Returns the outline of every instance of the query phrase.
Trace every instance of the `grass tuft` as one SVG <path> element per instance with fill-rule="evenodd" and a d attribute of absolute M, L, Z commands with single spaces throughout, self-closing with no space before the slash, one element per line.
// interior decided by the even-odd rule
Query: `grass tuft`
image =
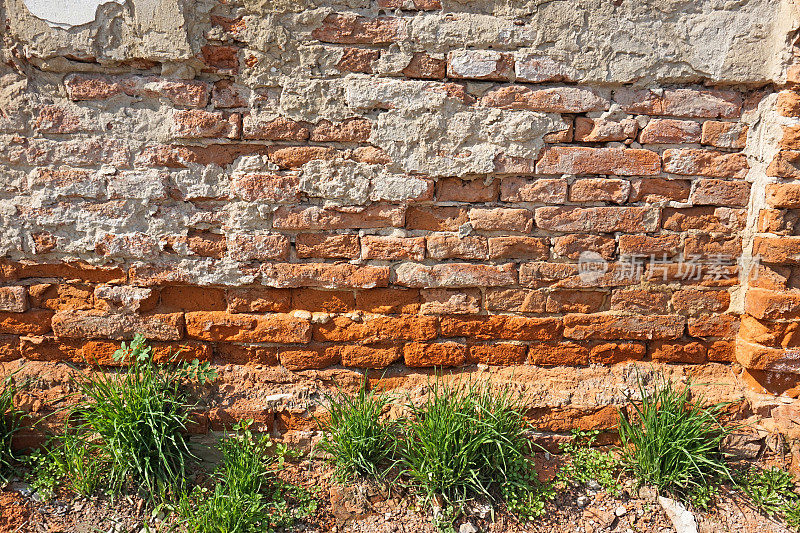
<path fill-rule="evenodd" d="M 720 447 L 721 442 L 729 432 L 719 421 L 723 408 L 721 404 L 705 407 L 701 398 L 691 402 L 689 386 L 678 388 L 670 381 L 659 378 L 651 395 L 647 393 L 640 376 L 638 383 L 642 402 L 630 401 L 636 414 L 631 417 L 620 411 L 620 426 L 619 430 L 625 461 L 638 479 L 691 502 L 699 508 L 706 508 L 713 497 L 718 480 L 732 478 Z"/>
<path fill-rule="evenodd" d="M 590 431 L 574 430 L 573 435 L 573 441 L 560 445 L 561 452 L 570 456 L 570 462 L 561 469 L 558 475 L 559 480 L 572 481 L 579 483 L 587 483 L 594 480 L 609 493 L 616 496 L 621 493 L 622 488 L 619 478 L 622 471 L 620 459 L 610 451 L 602 451 L 592 447 L 599 434 L 597 430 Z"/>
<path fill-rule="evenodd" d="M 14 373 L 4 379 L 0 385 L 0 482 L 5 482 L 10 474 L 15 461 L 16 457 L 12 449 L 12 441 L 14 434 L 22 428 L 25 420 L 25 415 L 14 406 L 14 398 L 18 391 L 18 387 L 14 380 Z"/>
<path fill-rule="evenodd" d="M 793 479 L 790 473 L 778 468 L 759 469 L 752 467 L 736 477 L 736 483 L 739 488 L 752 502 L 757 509 L 768 516 L 783 518 L 789 526 L 796 530 L 800 528 L 800 495 L 796 491 Z"/>

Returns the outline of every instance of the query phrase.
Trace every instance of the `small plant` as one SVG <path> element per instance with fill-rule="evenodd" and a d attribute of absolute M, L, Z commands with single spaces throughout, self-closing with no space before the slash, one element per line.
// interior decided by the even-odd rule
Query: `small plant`
<path fill-rule="evenodd" d="M 25 415 L 14 406 L 14 398 L 19 389 L 14 380 L 13 372 L 0 383 L 0 482 L 5 482 L 16 458 L 12 448 L 12 439 L 15 433 L 21 429 L 24 423 Z"/>
<path fill-rule="evenodd" d="M 690 401 L 689 385 L 678 390 L 671 381 L 658 380 L 652 394 L 647 394 L 639 377 L 639 390 L 642 400 L 638 402 L 630 401 L 636 415 L 630 418 L 620 411 L 620 435 L 625 461 L 640 481 L 654 485 L 662 490 L 670 491 L 679 497 L 688 499 L 701 509 L 707 507 L 714 493 L 712 485 L 722 478 L 732 479 L 720 448 L 721 442 L 729 432 L 718 420 L 724 406 L 718 405 L 702 407 L 702 397 L 695 401 Z"/>
<path fill-rule="evenodd" d="M 736 478 L 736 483 L 739 488 L 752 502 L 755 507 L 765 514 L 771 517 L 782 517 L 792 527 L 796 529 L 800 528 L 800 495 L 795 490 L 795 485 L 790 473 L 778 468 L 760 469 L 752 467 Z"/>
<path fill-rule="evenodd" d="M 446 508 L 460 508 L 468 500 L 480 495 L 495 501 L 497 493 L 506 501 L 510 511 L 527 520 L 543 513 L 544 499 L 549 497 L 539 482 L 529 458 L 530 442 L 525 436 L 521 410 L 506 389 L 496 394 L 488 387 L 464 386 L 446 386 L 437 382 L 431 386 L 426 402 L 421 406 L 410 405 L 412 417 L 404 431 L 408 436 L 402 450 L 405 473 L 428 499 L 442 499 Z"/>
<path fill-rule="evenodd" d="M 114 354 L 114 359 L 127 367 L 117 374 L 97 372 L 76 381 L 77 389 L 85 400 L 72 410 L 70 418 L 78 422 L 63 435 L 61 458 L 64 462 L 74 489 L 80 492 L 89 492 L 102 484 L 112 495 L 130 487 L 139 487 L 148 498 L 156 499 L 181 487 L 188 472 L 187 465 L 194 457 L 188 446 L 186 432 L 191 406 L 182 385 L 185 380 L 205 381 L 214 377 L 213 371 L 196 361 L 186 364 L 157 364 L 153 362 L 151 349 L 140 334 L 129 345 L 123 344 Z"/>
<path fill-rule="evenodd" d="M 619 481 L 619 476 L 622 470 L 620 460 L 611 452 L 598 450 L 592 447 L 600 432 L 596 430 L 590 431 L 574 430 L 573 435 L 573 441 L 560 445 L 561 451 L 570 456 L 571 460 L 559 473 L 558 478 L 564 481 L 573 481 L 579 483 L 587 483 L 591 481 L 595 481 L 612 495 L 620 495 L 621 485 Z"/>
<path fill-rule="evenodd" d="M 335 467 L 336 477 L 341 483 L 358 476 L 382 477 L 396 462 L 395 455 L 397 443 L 397 423 L 380 417 L 391 400 L 389 396 L 366 390 L 365 382 L 354 397 L 341 392 L 337 395 L 326 395 L 328 419 L 320 424 L 326 433 L 319 446 L 331 456 Z"/>

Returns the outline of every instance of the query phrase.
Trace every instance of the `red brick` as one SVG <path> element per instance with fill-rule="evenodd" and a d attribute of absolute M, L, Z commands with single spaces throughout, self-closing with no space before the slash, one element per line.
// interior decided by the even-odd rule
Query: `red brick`
<path fill-rule="evenodd" d="M 500 199 L 505 202 L 530 202 L 556 204 L 565 202 L 567 198 L 567 181 L 564 179 L 528 179 L 516 177 L 502 178 Z"/>
<path fill-rule="evenodd" d="M 442 289 L 423 289 L 420 292 L 422 302 L 420 312 L 427 315 L 449 314 L 478 314 L 481 310 L 481 295 L 479 289 L 464 289 L 460 290 Z"/>
<path fill-rule="evenodd" d="M 600 311 L 603 306 L 606 296 L 605 292 L 594 291 L 555 290 L 547 294 L 546 311 L 550 313 L 590 313 Z"/>
<path fill-rule="evenodd" d="M 531 364 L 543 366 L 584 366 L 588 364 L 589 349 L 584 345 L 568 342 L 561 342 L 559 343 L 534 343 L 529 345 L 528 362 Z"/>
<path fill-rule="evenodd" d="M 369 318 L 357 323 L 349 318 L 341 316 L 334 318 L 326 323 L 314 325 L 313 337 L 315 341 L 330 342 L 357 342 L 363 344 L 400 341 L 431 340 L 436 338 L 438 334 L 438 318 L 431 316 L 388 317 L 388 316 Z"/>
<path fill-rule="evenodd" d="M 664 172 L 682 175 L 696 175 L 720 178 L 744 178 L 749 168 L 746 157 L 742 154 L 699 149 L 669 149 L 663 152 Z"/>
<path fill-rule="evenodd" d="M 356 210 L 332 207 L 328 208 L 316 206 L 278 207 L 273 216 L 273 227 L 277 229 L 300 230 L 325 230 L 391 227 L 401 227 L 404 222 L 404 208 L 390 205 L 373 204 L 362 209 Z"/>
<path fill-rule="evenodd" d="M 779 92 L 776 107 L 777 112 L 782 116 L 789 117 L 796 117 L 800 116 L 800 92 L 784 90 Z"/>
<path fill-rule="evenodd" d="M 611 310 L 616 311 L 623 311 L 633 313 L 653 313 L 666 312 L 669 299 L 668 294 L 661 292 L 642 289 L 619 289 L 613 291 L 611 299 Z"/>
<path fill-rule="evenodd" d="M 654 119 L 649 122 L 642 131 L 639 138 L 639 142 L 643 144 L 670 144 L 699 143 L 701 139 L 701 126 L 698 122 L 669 119 Z"/>
<path fill-rule="evenodd" d="M 451 235 L 431 235 L 426 238 L 426 244 L 428 256 L 434 259 L 471 259 L 480 260 L 488 258 L 488 246 L 486 237 L 476 236 L 468 236 L 462 237 Z"/>
<path fill-rule="evenodd" d="M 534 260 L 546 260 L 549 256 L 549 242 L 547 238 L 528 237 L 516 236 L 509 236 L 505 237 L 490 237 L 488 240 L 488 246 L 489 258 L 494 260 L 501 259 Z"/>
<path fill-rule="evenodd" d="M 636 114 L 660 115 L 695 118 L 735 118 L 741 114 L 742 100 L 741 95 L 733 91 L 680 88 L 681 89 L 668 89 L 658 92 L 646 90 L 626 89 L 615 90 L 614 99 L 626 112 Z"/>
<path fill-rule="evenodd" d="M 748 128 L 747 126 L 737 122 L 729 122 L 705 121 L 702 127 L 702 144 L 714 146 L 719 148 L 738 149 L 745 148 Z"/>
<path fill-rule="evenodd" d="M 361 257 L 366 260 L 406 260 L 423 261 L 425 254 L 425 237 L 406 238 L 375 236 L 363 236 L 361 239 Z"/>
<path fill-rule="evenodd" d="M 36 130 L 43 133 L 62 134 L 68 134 L 87 130 L 85 129 L 79 116 L 69 111 L 63 107 L 52 105 L 41 106 L 38 112 L 34 126 Z"/>
<path fill-rule="evenodd" d="M 28 309 L 27 289 L 23 286 L 11 286 L 9 287 L 0 287 L 0 312 L 9 312 L 22 313 Z"/>
<path fill-rule="evenodd" d="M 685 317 L 672 315 L 627 316 L 608 313 L 598 313 L 596 314 L 569 314 L 564 317 L 564 336 L 571 339 L 582 340 L 596 339 L 601 340 L 637 340 L 670 339 L 682 337 L 685 324 Z"/>
<path fill-rule="evenodd" d="M 361 253 L 361 249 L 358 236 L 349 234 L 334 235 L 322 234 L 298 234 L 295 239 L 295 245 L 298 258 L 317 258 L 340 259 L 354 259 L 359 257 Z"/>
<path fill-rule="evenodd" d="M 29 300 L 32 307 L 56 310 L 79 309 L 90 309 L 94 307 L 94 291 L 92 286 L 83 284 L 37 284 L 32 285 L 28 288 Z M 6 309 L 8 312 L 12 309 Z"/>
<path fill-rule="evenodd" d="M 443 263 L 430 266 L 412 263 L 405 263 L 396 268 L 397 280 L 398 285 L 415 288 L 462 287 L 474 287 L 515 285 L 517 280 L 516 270 L 513 264 L 497 265 L 472 264 L 464 263 Z"/>
<path fill-rule="evenodd" d="M 154 361 L 160 363 L 179 361 L 189 361 L 196 359 L 203 361 L 210 361 L 212 354 L 211 347 L 201 343 L 191 342 L 148 342 L 151 347 Z M 121 366 L 122 363 L 114 359 L 113 355 L 120 346 L 119 342 L 112 342 L 104 340 L 89 341 L 84 344 L 80 352 L 80 360 L 75 362 L 104 366 Z"/>
<path fill-rule="evenodd" d="M 164 310 L 173 311 L 224 311 L 227 307 L 226 297 L 224 289 L 206 287 L 167 285 L 161 291 L 161 305 Z"/>
<path fill-rule="evenodd" d="M 590 349 L 589 359 L 591 363 L 600 364 L 614 364 L 627 361 L 635 361 L 642 360 L 646 353 L 646 348 L 644 344 L 636 343 L 619 343 L 609 342 L 595 345 Z"/>
<path fill-rule="evenodd" d="M 334 350 L 338 351 L 343 365 L 349 367 L 378 369 L 387 367 L 402 358 L 402 347 L 398 346 L 388 346 L 374 345 L 370 346 L 348 345 L 343 346 L 337 346 L 328 348 L 328 350 Z"/>
<path fill-rule="evenodd" d="M 663 213 L 663 220 L 662 225 L 665 230 L 681 232 L 694 229 L 709 232 L 718 232 L 729 233 L 744 229 L 746 218 L 746 210 L 742 209 L 703 207 L 696 207 L 692 208 L 664 208 Z"/>
<path fill-rule="evenodd" d="M 411 60 L 402 72 L 404 76 L 409 78 L 426 79 L 441 79 L 446 78 L 447 60 L 435 58 L 424 52 L 415 52 Z"/>
<path fill-rule="evenodd" d="M 224 71 L 238 71 L 239 65 L 238 52 L 239 54 L 239 48 L 233 46 L 213 45 L 202 45 L 201 52 L 203 61 L 207 66 Z"/>
<path fill-rule="evenodd" d="M 186 312 L 186 329 L 188 337 L 209 341 L 244 342 L 308 343 L 311 337 L 311 326 L 307 321 L 296 318 L 290 315 L 281 314 L 261 315 L 235 314 L 219 311 L 203 312 Z"/>
<path fill-rule="evenodd" d="M 458 207 L 436 207 L 409 207 L 406 212 L 406 228 L 414 230 L 441 231 L 457 231 L 460 226 L 469 221 L 466 209 Z"/>
<path fill-rule="evenodd" d="M 787 178 L 800 178 L 800 151 L 796 150 L 781 150 L 775 157 L 766 170 L 768 176 Z"/>
<path fill-rule="evenodd" d="M 735 337 L 739 327 L 739 316 L 731 314 L 724 314 L 720 315 L 714 314 L 706 314 L 695 317 L 690 317 L 687 322 L 688 334 L 693 337 L 717 337 L 731 339 Z"/>
<path fill-rule="evenodd" d="M 800 347 L 800 321 L 796 321 L 779 322 L 767 320 L 760 320 L 748 315 L 742 317 L 740 329 L 739 330 L 739 338 L 752 343 L 775 347 L 792 348 Z"/>
<path fill-rule="evenodd" d="M 238 261 L 257 261 L 286 259 L 289 254 L 290 243 L 288 237 L 281 235 L 260 235 L 243 234 L 233 236 L 230 242 L 230 251 L 232 259 Z"/>
<path fill-rule="evenodd" d="M 277 146 L 268 148 L 269 159 L 283 169 L 298 169 L 311 160 L 329 160 L 334 158 L 336 153 L 335 149 L 327 147 L 311 146 L 298 146 L 284 147 Z"/>
<path fill-rule="evenodd" d="M 227 240 L 225 235 L 210 232 L 190 231 L 185 241 L 188 248 L 193 254 L 202 257 L 208 257 L 220 259 L 224 256 L 227 250 Z"/>
<path fill-rule="evenodd" d="M 495 311 L 506 311 L 524 313 L 544 313 L 547 296 L 544 292 L 525 289 L 487 289 L 486 294 L 486 306 L 488 310 Z"/>
<path fill-rule="evenodd" d="M 35 335 L 42 335 L 48 333 L 51 329 L 51 319 L 54 315 L 52 311 L 48 310 L 31 310 L 24 313 L 8 312 L 0 312 L 0 334 Z"/>
<path fill-rule="evenodd" d="M 706 346 L 700 342 L 690 341 L 677 342 L 673 341 L 666 342 L 662 341 L 656 341 L 650 345 L 650 357 L 655 361 L 673 363 L 701 364 L 707 361 L 707 350 Z"/>
<path fill-rule="evenodd" d="M 631 189 L 630 182 L 626 180 L 605 178 L 587 178 L 577 180 L 571 185 L 569 199 L 573 202 L 611 202 L 621 204 L 627 201 Z"/>
<path fill-rule="evenodd" d="M 463 337 L 480 340 L 537 340 L 544 341 L 557 339 L 561 332 L 561 322 L 559 318 L 531 318 L 508 315 L 492 315 L 488 316 L 464 317 L 443 317 L 441 323 L 441 336 L 446 337 Z"/>
<path fill-rule="evenodd" d="M 351 14 L 334 14 L 327 15 L 320 27 L 316 28 L 312 33 L 313 38 L 324 42 L 344 44 L 389 44 L 402 39 L 405 35 L 405 21 L 399 18 L 389 17 L 368 18 Z"/>
<path fill-rule="evenodd" d="M 605 259 L 612 259 L 615 254 L 616 243 L 613 237 L 608 237 L 593 235 L 565 235 L 553 239 L 553 251 L 558 256 L 574 260 L 579 258 L 581 253 L 588 251 L 597 253 Z"/>
<path fill-rule="evenodd" d="M 719 340 L 707 343 L 707 359 L 712 362 L 730 363 L 736 361 L 735 350 L 735 342 Z"/>
<path fill-rule="evenodd" d="M 8 348 L 14 347 L 16 353 L 8 353 L 4 350 L 0 359 L 7 361 L 11 361 L 21 357 L 32 361 L 59 361 L 79 363 L 85 362 L 82 349 L 84 344 L 83 340 L 57 339 L 52 337 L 36 336 L 15 337 L 3 336 L 3 342 L 10 342 L 12 346 L 4 345 Z"/>
<path fill-rule="evenodd" d="M 766 190 L 766 200 L 769 205 L 776 208 L 786 208 L 795 209 L 800 208 L 800 183 L 772 183 L 767 185 Z"/>
<path fill-rule="evenodd" d="M 364 291 L 358 291 L 356 294 L 356 308 L 368 312 L 383 314 L 414 314 L 418 312 L 420 307 L 420 298 L 419 291 L 407 289 L 393 289 L 375 289 Z"/>
<path fill-rule="evenodd" d="M 792 149 L 795 150 L 800 149 L 800 124 L 792 124 L 790 125 L 782 125 L 783 135 L 779 143 L 780 148 Z"/>
<path fill-rule="evenodd" d="M 473 228 L 477 230 L 494 231 L 504 231 L 525 233 L 529 233 L 533 227 L 533 215 L 532 211 L 525 209 L 503 208 L 474 208 L 469 210 L 469 220 Z"/>
<path fill-rule="evenodd" d="M 697 181 L 696 185 L 691 197 L 691 201 L 696 205 L 746 206 L 747 206 L 750 194 L 750 184 L 744 181 L 729 181 L 714 179 L 702 179 Z"/>
<path fill-rule="evenodd" d="M 527 175 L 535 173 L 535 160 L 531 158 L 513 156 L 503 153 L 498 153 L 494 159 L 494 174 L 516 174 Z"/>
<path fill-rule="evenodd" d="M 310 135 L 310 130 L 307 124 L 299 122 L 283 117 L 279 117 L 271 116 L 265 117 L 246 115 L 243 120 L 243 136 L 245 139 L 268 140 L 301 141 L 307 140 Z"/>
<path fill-rule="evenodd" d="M 300 309 L 315 312 L 341 313 L 353 310 L 355 305 L 355 298 L 352 291 L 326 291 L 311 289 L 295 289 L 291 291 L 292 293 L 292 309 Z"/>
<path fill-rule="evenodd" d="M 332 123 L 326 120 L 319 121 L 311 132 L 310 140 L 316 142 L 368 142 L 371 131 L 371 124 L 368 120 L 361 118 L 351 118 L 338 123 Z"/>
<path fill-rule="evenodd" d="M 438 366 L 445 367 L 462 365 L 466 360 L 467 347 L 463 344 L 453 342 L 427 343 L 414 342 L 404 345 L 404 358 L 406 366 L 411 367 L 429 367 Z"/>
<path fill-rule="evenodd" d="M 342 57 L 335 67 L 342 72 L 355 72 L 369 74 L 373 74 L 373 69 L 372 64 L 380 58 L 380 51 L 367 49 L 353 48 L 348 47 L 342 50 Z"/>
<path fill-rule="evenodd" d="M 660 216 L 659 210 L 643 207 L 596 207 L 584 208 L 567 206 L 561 207 L 550 206 L 537 208 L 535 214 L 536 225 L 541 229 L 551 231 L 574 232 L 615 232 L 654 231 L 658 228 Z"/>
<path fill-rule="evenodd" d="M 687 236 L 684 243 L 684 257 L 696 256 L 700 256 L 704 258 L 712 258 L 712 256 L 720 256 L 729 261 L 735 261 L 741 253 L 742 248 L 740 237 L 731 237 L 724 235 L 695 234 Z"/>
<path fill-rule="evenodd" d="M 276 313 L 287 312 L 291 310 L 291 295 L 289 290 L 283 289 L 241 288 L 229 289 L 226 293 L 227 307 L 228 313 Z"/>
<path fill-rule="evenodd" d="M 563 113 L 583 113 L 591 111 L 601 111 L 609 108 L 610 103 L 606 97 L 591 89 L 572 87 L 559 87 L 543 89 L 532 89 L 528 87 L 514 85 L 500 87 L 490 91 L 481 98 L 481 105 L 506 109 L 525 110 L 542 112 Z"/>
<path fill-rule="evenodd" d="M 642 235 L 620 235 L 619 240 L 619 250 L 620 256 L 644 255 L 645 256 L 654 255 L 660 258 L 667 256 L 672 256 L 678 254 L 680 250 L 680 236 L 673 234 L 667 234 L 665 235 L 650 236 Z"/>
<path fill-rule="evenodd" d="M 578 289 L 632 285 L 639 282 L 639 276 L 630 276 L 628 266 L 621 263 L 609 263 L 607 271 L 591 273 L 579 270 L 578 264 L 541 262 L 533 262 L 520 265 L 519 281 L 521 285 L 531 287 L 547 287 L 567 289 Z"/>
<path fill-rule="evenodd" d="M 95 307 L 108 311 L 115 310 L 121 310 L 135 312 L 144 312 L 153 310 L 158 305 L 160 297 L 160 291 L 157 289 L 129 286 L 105 285 L 99 285 L 94 287 L 94 295 Z"/>
<path fill-rule="evenodd" d="M 789 293 L 750 288 L 747 292 L 745 299 L 745 312 L 748 313 L 758 319 L 796 319 L 800 318 L 800 293 L 795 292 Z"/>
<path fill-rule="evenodd" d="M 267 153 L 267 147 L 262 145 L 246 144 L 214 144 L 206 146 L 181 146 L 159 145 L 145 147 L 136 158 L 136 166 L 146 166 L 176 168 L 187 168 L 188 164 L 195 163 L 201 165 L 216 164 L 222 167 L 226 167 L 239 157 L 244 155 L 263 154 Z"/>
<path fill-rule="evenodd" d="M 574 140 L 578 142 L 602 142 L 623 141 L 627 139 L 635 139 L 636 134 L 638 127 L 638 123 L 633 119 L 624 119 L 620 121 L 616 121 L 603 119 L 594 119 L 583 117 L 577 117 L 575 120 L 574 131 Z"/>
<path fill-rule="evenodd" d="M 5 271 L 3 276 L 5 280 L 33 278 L 62 278 L 68 280 L 76 280 L 91 283 L 117 283 L 125 281 L 125 273 L 121 268 L 117 267 L 96 266 L 77 261 L 73 262 L 55 262 L 57 263 L 24 261 L 16 262 L 10 262 L 0 259 L 0 271 Z"/>
<path fill-rule="evenodd" d="M 524 364 L 527 359 L 527 347 L 523 345 L 501 343 L 499 344 L 478 344 L 469 346 L 469 362 L 473 363 L 497 366 L 503 366 Z"/>
<path fill-rule="evenodd" d="M 235 139 L 241 135 L 241 118 L 239 114 L 232 114 L 228 116 L 220 112 L 215 112 L 194 109 L 176 111 L 173 116 L 173 121 L 171 132 L 174 136 L 184 138 L 210 138 L 221 137 Z"/>
<path fill-rule="evenodd" d="M 226 109 L 229 108 L 238 108 L 247 107 L 248 101 L 246 97 L 247 89 L 241 86 L 236 85 L 230 80 L 223 79 L 219 81 L 215 82 L 212 90 L 211 103 L 213 107 Z"/>
<path fill-rule="evenodd" d="M 323 347 L 304 347 L 302 348 L 284 348 L 279 351 L 279 356 L 281 364 L 286 368 L 293 371 L 312 370 L 320 370 L 340 363 L 340 355 L 338 351 Z"/>
<path fill-rule="evenodd" d="M 175 313 L 138 315 L 123 313 L 110 313 L 93 310 L 61 310 L 52 316 L 52 327 L 54 334 L 58 337 L 98 339 L 132 339 L 135 333 L 139 333 L 152 340 L 180 340 L 183 336 L 183 313 Z"/>
<path fill-rule="evenodd" d="M 536 168 L 537 172 L 543 174 L 604 174 L 632 176 L 647 176 L 660 174 L 661 169 L 661 160 L 657 153 L 649 150 L 622 148 L 594 148 L 570 146 L 553 146 L 544 150 Z"/>
<path fill-rule="evenodd" d="M 74 101 L 106 99 L 123 93 L 123 86 L 118 79 L 109 77 L 93 76 L 89 76 L 78 74 L 73 74 L 66 77 L 64 82 L 68 97 Z"/>
<path fill-rule="evenodd" d="M 723 312 L 727 310 L 730 304 L 730 295 L 727 291 L 687 289 L 682 289 L 675 292 L 672 297 L 672 303 L 674 310 L 682 314 L 691 315 L 696 315 L 708 312 Z"/>
<path fill-rule="evenodd" d="M 757 227 L 757 232 L 773 233 L 783 235 L 791 235 L 795 232 L 795 228 L 800 218 L 800 214 L 792 211 L 787 211 L 776 209 L 760 209 Z"/>
<path fill-rule="evenodd" d="M 631 193 L 629 201 L 634 202 L 643 201 L 647 203 L 658 203 L 668 201 L 673 201 L 684 202 L 688 200 L 691 189 L 691 182 L 687 180 L 656 178 L 646 178 L 644 179 L 633 179 L 631 182 Z"/>
<path fill-rule="evenodd" d="M 468 202 L 472 203 L 485 202 L 492 202 L 497 200 L 499 185 L 499 180 L 493 180 L 487 184 L 483 179 L 464 180 L 457 178 L 444 178 L 439 180 L 436 185 L 436 197 L 438 201 L 445 202 Z"/>
<path fill-rule="evenodd" d="M 263 284 L 271 287 L 280 288 L 312 287 L 321 288 L 367 288 L 384 287 L 388 285 L 390 269 L 386 267 L 364 265 L 364 266 L 341 263 L 312 263 L 298 264 L 276 263 L 264 263 L 261 268 Z"/>
<path fill-rule="evenodd" d="M 216 363 L 227 364 L 262 365 L 274 366 L 278 364 L 278 350 L 274 347 L 266 347 L 255 345 L 225 344 L 217 344 L 214 350 Z"/>
<path fill-rule="evenodd" d="M 101 234 L 96 237 L 95 248 L 94 250 L 96 254 L 107 257 L 132 258 L 139 259 L 148 258 L 152 259 L 159 253 L 158 244 L 153 237 L 144 233 L 136 232 L 128 234 Z"/>
<path fill-rule="evenodd" d="M 514 70 L 514 60 L 512 54 L 491 50 L 460 49 L 449 52 L 448 57 L 447 73 L 448 77 L 456 79 L 472 79 L 502 81 L 507 81 L 512 77 Z"/>

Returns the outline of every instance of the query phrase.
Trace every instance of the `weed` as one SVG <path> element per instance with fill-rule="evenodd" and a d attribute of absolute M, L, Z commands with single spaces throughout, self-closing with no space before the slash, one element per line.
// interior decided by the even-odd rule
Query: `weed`
<path fill-rule="evenodd" d="M 23 426 L 25 415 L 14 406 L 14 397 L 18 391 L 18 387 L 14 380 L 14 375 L 13 373 L 4 379 L 0 385 L 0 482 L 5 482 L 16 458 L 12 448 L 12 439 L 15 433 Z"/>
<path fill-rule="evenodd" d="M 736 484 L 739 488 L 752 502 L 760 511 L 771 517 L 783 517 L 791 527 L 796 529 L 800 528 L 800 495 L 795 490 L 795 485 L 791 474 L 778 468 L 760 469 L 752 467 L 736 477 Z"/>
<path fill-rule="evenodd" d="M 706 508 L 714 491 L 709 487 L 721 478 L 732 479 L 720 448 L 721 441 L 729 432 L 718 420 L 724 406 L 720 405 L 702 407 L 702 398 L 690 402 L 688 385 L 678 390 L 671 381 L 659 379 L 652 394 L 646 394 L 641 378 L 638 379 L 641 402 L 630 401 L 635 411 L 635 417 L 630 418 L 620 411 L 620 433 L 625 461 L 640 481 L 654 485 L 662 490 L 670 491 L 679 497 L 688 499 L 700 508 Z"/>
<path fill-rule="evenodd" d="M 195 458 L 189 448 L 186 433 L 190 407 L 181 383 L 186 379 L 194 379 L 203 382 L 215 376 L 206 364 L 201 365 L 196 360 L 189 364 L 154 364 L 151 349 L 141 335 L 136 335 L 130 345 L 123 344 L 114 354 L 116 361 L 129 365 L 118 374 L 94 372 L 87 377 L 77 379 L 76 384 L 85 401 L 74 408 L 71 417 L 79 422 L 64 435 L 63 456 L 71 473 L 81 472 L 76 490 L 87 491 L 101 484 L 112 494 L 137 485 L 148 498 L 156 499 L 180 487 L 187 473 L 187 462 Z M 72 445 L 70 430 L 77 439 L 83 439 L 84 447 Z"/>
<path fill-rule="evenodd" d="M 561 451 L 571 457 L 570 462 L 562 468 L 558 475 L 559 480 L 583 483 L 595 481 L 612 495 L 619 495 L 622 487 L 619 481 L 619 475 L 621 471 L 621 462 L 613 453 L 596 449 L 592 447 L 599 434 L 598 430 L 590 431 L 574 430 L 572 442 L 560 445 Z"/>
<path fill-rule="evenodd" d="M 389 396 L 372 391 L 367 392 L 365 382 L 354 397 L 340 391 L 337 395 L 326 395 L 328 419 L 319 425 L 326 433 L 319 447 L 332 456 L 337 481 L 344 482 L 358 476 L 367 476 L 382 477 L 395 463 L 397 423 L 382 419 L 381 415 L 390 401 Z"/>

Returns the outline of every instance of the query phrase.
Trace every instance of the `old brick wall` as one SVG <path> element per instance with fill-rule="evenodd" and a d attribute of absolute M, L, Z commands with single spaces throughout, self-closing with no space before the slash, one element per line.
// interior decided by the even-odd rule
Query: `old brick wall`
<path fill-rule="evenodd" d="M 312 383 L 354 382 L 354 370 L 373 369 L 412 383 L 434 365 L 493 374 L 531 388 L 530 404 L 547 430 L 609 424 L 635 374 L 629 362 L 722 384 L 715 397 L 739 401 L 752 392 L 760 415 L 795 409 L 789 400 L 771 401 L 768 392 L 791 396 L 800 368 L 798 261 L 800 257 L 798 131 L 797 6 L 787 0 L 750 0 L 733 7 L 706 0 L 690 7 L 669 0 L 655 17 L 650 7 L 621 2 L 466 2 L 430 0 L 128 2 L 101 5 L 93 22 L 69 28 L 35 18 L 21 0 L 5 0 L 0 9 L 5 25 L 0 83 L 0 335 L 0 358 L 7 373 L 25 360 L 47 392 L 65 381 L 62 362 L 109 364 L 119 341 L 140 332 L 154 341 L 159 357 L 183 345 L 186 355 L 218 364 L 223 383 L 209 399 L 212 426 L 244 412 L 291 428 Z"/>

